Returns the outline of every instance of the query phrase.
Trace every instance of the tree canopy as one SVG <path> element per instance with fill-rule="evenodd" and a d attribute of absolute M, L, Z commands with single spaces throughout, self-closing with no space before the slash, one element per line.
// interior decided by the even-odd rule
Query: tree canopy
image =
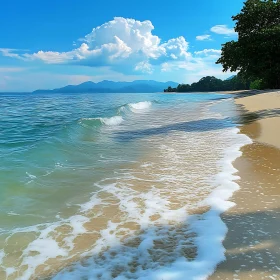
<path fill-rule="evenodd" d="M 247 0 L 244 4 L 244 6 L 240 13 L 232 17 L 236 23 L 235 30 L 238 34 L 238 41 L 230 41 L 223 45 L 220 59 L 215 63 L 223 65 L 223 71 L 239 71 L 240 76 L 252 81 L 257 80 L 262 81 L 262 86 L 269 88 L 280 88 L 280 0 Z"/>
<path fill-rule="evenodd" d="M 188 84 L 179 84 L 177 88 L 168 87 L 165 91 L 166 92 L 202 92 L 221 91 L 225 91 L 244 90 L 249 89 L 249 87 L 250 83 L 241 78 L 238 74 L 237 76 L 234 76 L 229 79 L 225 80 L 224 81 L 215 77 L 211 76 L 204 77 L 202 78 L 197 82 L 190 85 Z"/>

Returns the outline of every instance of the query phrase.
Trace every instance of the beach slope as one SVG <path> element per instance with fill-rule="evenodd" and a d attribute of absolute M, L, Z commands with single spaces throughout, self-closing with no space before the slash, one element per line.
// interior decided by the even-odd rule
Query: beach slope
<path fill-rule="evenodd" d="M 231 200 L 237 204 L 221 217 L 228 227 L 228 233 L 224 243 L 226 250 L 226 261 L 222 263 L 218 266 L 216 271 L 210 278 L 211 280 L 218 279 L 236 279 L 245 280 L 252 279 L 256 280 L 261 279 L 280 279 L 280 91 L 272 91 L 270 92 L 261 92 L 251 96 L 237 95 L 235 100 L 237 105 L 241 110 L 240 122 L 242 123 L 241 132 L 246 134 L 253 139 L 253 143 L 242 148 L 243 155 L 235 161 L 234 166 L 238 171 L 240 190 L 235 193 Z"/>

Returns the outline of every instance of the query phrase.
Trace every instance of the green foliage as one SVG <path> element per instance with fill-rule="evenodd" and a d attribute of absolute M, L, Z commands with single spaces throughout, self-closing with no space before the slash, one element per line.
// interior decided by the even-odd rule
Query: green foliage
<path fill-rule="evenodd" d="M 166 92 L 175 92 L 178 90 L 175 88 L 173 88 L 169 86 L 168 88 L 163 91 Z"/>
<path fill-rule="evenodd" d="M 256 80 L 250 83 L 250 89 L 255 89 L 260 90 L 265 88 L 262 80 L 261 79 L 257 79 L 259 80 Z"/>
<path fill-rule="evenodd" d="M 177 89 L 175 88 L 167 87 L 169 88 L 163 91 L 166 92 L 174 92 L 172 91 L 181 92 L 202 92 L 221 91 L 225 91 L 244 90 L 249 89 L 249 85 L 250 83 L 242 78 L 238 75 L 230 79 L 224 81 L 220 79 L 218 79 L 212 76 L 203 77 L 196 83 L 190 84 L 192 85 L 186 84 L 182 84 L 178 85 Z"/>
<path fill-rule="evenodd" d="M 249 89 L 250 81 L 244 78 L 238 74 L 238 75 L 233 78 L 230 80 L 228 80 L 224 81 L 224 90 L 231 91 L 243 90 L 247 90 Z"/>
<path fill-rule="evenodd" d="M 238 34 L 238 41 L 230 41 L 223 45 L 221 57 L 217 62 L 219 64 L 223 64 L 223 71 L 239 71 L 240 76 L 250 80 L 262 80 L 262 86 L 265 85 L 271 88 L 280 88 L 280 0 L 248 0 L 244 3 L 244 7 L 238 15 L 232 17 L 236 23 L 235 30 Z"/>

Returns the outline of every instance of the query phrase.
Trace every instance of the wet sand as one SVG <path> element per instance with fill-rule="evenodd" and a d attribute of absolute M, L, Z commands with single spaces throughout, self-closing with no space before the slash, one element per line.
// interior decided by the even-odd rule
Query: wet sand
<path fill-rule="evenodd" d="M 231 200 L 237 204 L 221 217 L 228 227 L 228 233 L 224 241 L 224 245 L 226 249 L 226 261 L 220 264 L 210 279 L 221 279 L 225 280 L 234 279 L 246 280 L 251 279 L 272 279 L 276 280 L 280 279 L 280 92 L 262 92 L 251 96 L 243 97 L 237 96 L 236 103 L 246 111 L 240 119 L 244 124 L 241 128 L 241 132 L 246 134 L 255 142 L 242 148 L 243 155 L 235 161 L 234 166 L 238 171 L 240 190 L 235 193 Z"/>

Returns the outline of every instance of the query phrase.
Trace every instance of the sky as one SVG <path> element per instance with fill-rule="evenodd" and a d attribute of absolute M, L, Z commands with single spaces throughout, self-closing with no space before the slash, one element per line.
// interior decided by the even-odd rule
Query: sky
<path fill-rule="evenodd" d="M 99 82 L 103 80 L 122 81 L 142 80 L 173 81 L 180 83 L 190 83 L 198 81 L 201 77 L 209 75 L 224 79 L 232 75 L 232 73 L 222 73 L 222 65 L 216 65 L 215 61 L 219 58 L 222 44 L 228 41 L 237 39 L 231 15 L 235 15 L 241 10 L 244 0 L 175 0 L 171 1 L 145 0 L 101 0 L 10 0 L 1 2 L 0 19 L 0 91 L 30 91 L 38 89 L 51 89 L 60 87 L 70 84 L 77 84 L 87 81 Z"/>

